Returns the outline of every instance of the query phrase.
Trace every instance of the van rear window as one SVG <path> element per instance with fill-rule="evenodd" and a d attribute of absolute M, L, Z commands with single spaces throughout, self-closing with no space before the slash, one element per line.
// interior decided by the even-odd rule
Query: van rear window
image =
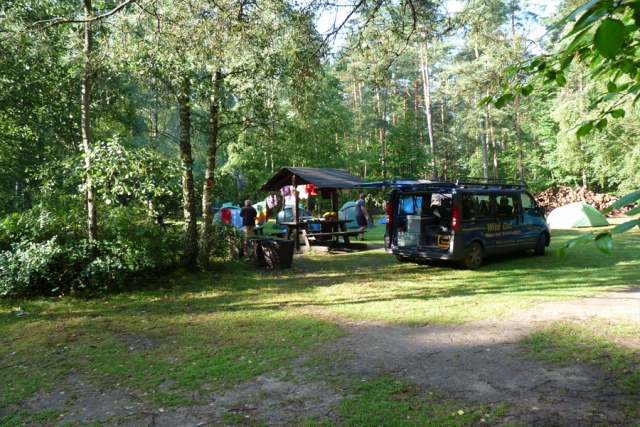
<path fill-rule="evenodd" d="M 398 216 L 411 215 L 434 216 L 433 209 L 436 206 L 441 206 L 443 201 L 446 200 L 450 203 L 453 195 L 449 193 L 423 193 L 421 194 L 404 194 L 399 197 L 399 203 Z"/>

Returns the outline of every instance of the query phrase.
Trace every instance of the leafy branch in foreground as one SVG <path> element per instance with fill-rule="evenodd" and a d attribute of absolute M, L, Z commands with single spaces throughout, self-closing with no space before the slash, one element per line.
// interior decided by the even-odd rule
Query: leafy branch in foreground
<path fill-rule="evenodd" d="M 620 106 L 628 99 L 634 97 L 630 106 L 634 107 L 640 98 L 640 47 L 638 31 L 640 27 L 640 1 L 626 1 L 592 0 L 559 20 L 550 30 L 561 29 L 569 22 L 575 21 L 572 28 L 561 39 L 562 44 L 555 53 L 548 55 L 541 55 L 504 71 L 509 81 L 503 88 L 504 93 L 485 97 L 480 101 L 479 106 L 492 102 L 499 110 L 508 101 L 515 99 L 515 92 L 527 96 L 533 92 L 533 87 L 526 77 L 538 77 L 543 85 L 554 84 L 563 88 L 567 83 L 565 73 L 574 61 L 579 61 L 591 68 L 585 78 L 606 83 L 606 91 L 593 104 L 593 108 L 604 102 L 608 103 L 601 109 L 597 118 L 581 122 L 576 132 L 578 138 L 585 136 L 594 129 L 603 130 L 608 124 L 607 116 L 616 119 L 625 117 L 626 110 Z"/>
<path fill-rule="evenodd" d="M 601 252 L 609 254 L 613 244 L 612 239 L 612 235 L 623 233 L 631 229 L 635 226 L 640 227 L 640 219 L 636 219 L 627 221 L 614 227 L 610 230 L 605 232 L 586 234 L 574 239 L 569 240 L 562 245 L 558 251 L 559 257 L 564 257 L 566 249 L 570 249 L 579 244 L 583 244 L 595 241 L 596 246 Z M 610 212 L 614 209 L 618 209 L 628 205 L 640 202 L 640 189 L 623 197 L 619 200 L 603 211 L 604 214 Z M 629 211 L 624 215 L 632 216 L 640 213 L 640 204 Z"/>

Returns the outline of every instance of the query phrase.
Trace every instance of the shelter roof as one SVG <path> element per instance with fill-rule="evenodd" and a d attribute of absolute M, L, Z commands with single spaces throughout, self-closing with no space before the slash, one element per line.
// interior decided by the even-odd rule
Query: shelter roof
<path fill-rule="evenodd" d="M 265 183 L 260 189 L 264 191 L 277 191 L 287 185 L 291 185 L 293 175 L 296 175 L 296 185 L 312 184 L 319 188 L 357 188 L 358 185 L 365 182 L 343 169 L 325 168 L 284 167 Z"/>

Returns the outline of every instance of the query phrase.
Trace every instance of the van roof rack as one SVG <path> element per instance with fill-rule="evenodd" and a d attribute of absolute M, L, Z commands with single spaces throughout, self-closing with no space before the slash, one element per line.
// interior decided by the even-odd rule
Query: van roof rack
<path fill-rule="evenodd" d="M 400 187 L 413 187 L 423 185 L 436 185 L 450 187 L 454 187 L 457 185 L 451 181 L 444 181 L 423 179 L 407 178 L 392 178 L 384 181 L 370 182 L 363 183 L 356 186 L 359 188 L 370 188 L 393 187 L 397 188 Z"/>
<path fill-rule="evenodd" d="M 484 179 L 486 178 L 475 177 L 459 176 L 454 183 L 458 186 L 477 187 L 487 188 L 491 187 L 506 188 L 527 188 L 527 184 L 515 181 L 503 181 L 498 178 L 492 178 Z"/>

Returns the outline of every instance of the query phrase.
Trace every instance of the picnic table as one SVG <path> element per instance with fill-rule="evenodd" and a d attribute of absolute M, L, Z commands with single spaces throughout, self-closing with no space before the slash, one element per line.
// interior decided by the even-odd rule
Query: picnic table
<path fill-rule="evenodd" d="M 304 240 L 307 251 L 310 247 L 309 237 L 313 237 L 317 239 L 328 238 L 338 243 L 340 237 L 342 237 L 345 244 L 350 245 L 350 237 L 355 237 L 363 232 L 357 230 L 347 231 L 346 224 L 350 220 L 306 220 L 308 221 L 288 222 L 281 222 L 286 228 L 285 235 L 285 239 L 290 239 L 293 234 L 294 248 L 298 252 L 300 247 L 299 239 L 300 235 Z M 310 224 L 321 224 L 321 230 L 317 231 L 309 229 Z"/>

